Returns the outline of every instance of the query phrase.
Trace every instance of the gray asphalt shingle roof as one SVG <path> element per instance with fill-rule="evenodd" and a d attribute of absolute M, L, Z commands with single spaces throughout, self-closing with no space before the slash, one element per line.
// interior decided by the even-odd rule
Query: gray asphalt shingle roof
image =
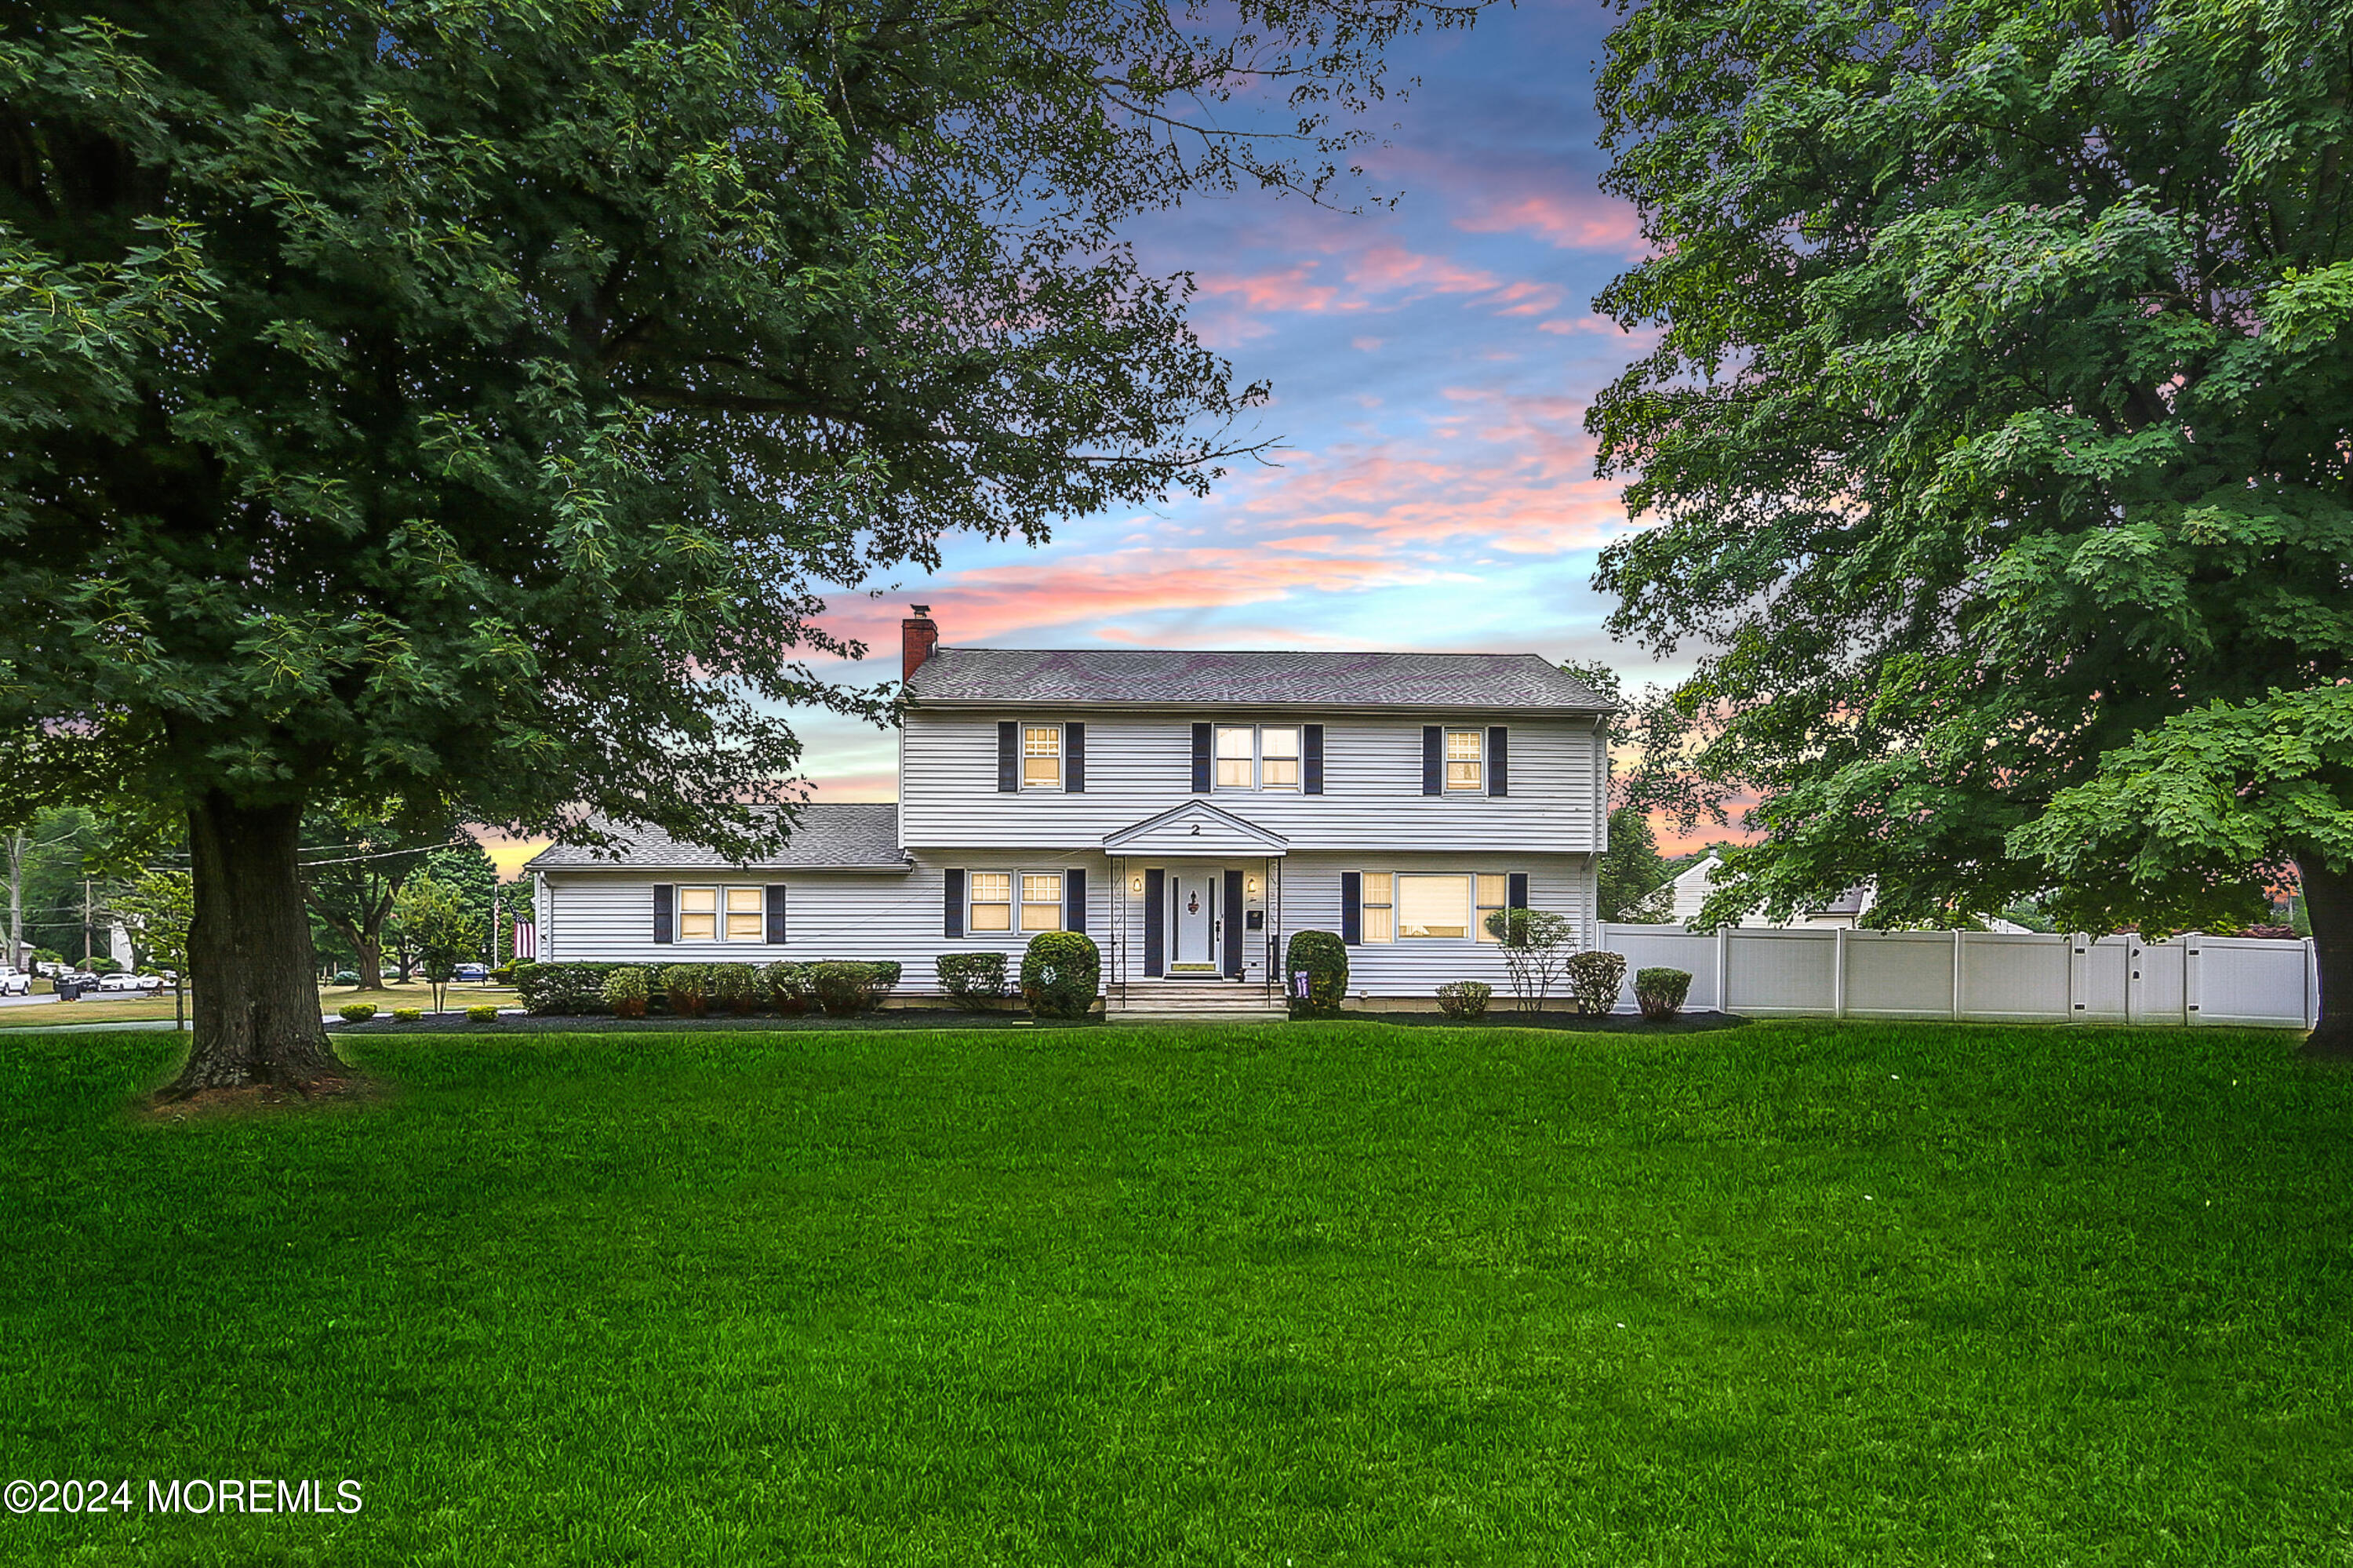
<path fill-rule="evenodd" d="M 842 869 L 905 870 L 909 863 L 898 842 L 897 806 L 893 803 L 839 803 L 805 804 L 783 853 L 749 863 L 734 862 L 706 847 L 681 842 L 657 829 L 635 827 L 607 829 L 628 846 L 618 858 L 584 846 L 555 843 L 528 863 L 531 869 L 628 867 L 689 870 L 700 868 L 755 870 Z"/>
<path fill-rule="evenodd" d="M 1033 651 L 941 647 L 918 668 L 909 686 L 914 702 L 1032 704 L 1045 702 L 1151 705 L 1304 705 L 1606 711 L 1612 705 L 1572 675 L 1534 654 L 1103 650 Z"/>

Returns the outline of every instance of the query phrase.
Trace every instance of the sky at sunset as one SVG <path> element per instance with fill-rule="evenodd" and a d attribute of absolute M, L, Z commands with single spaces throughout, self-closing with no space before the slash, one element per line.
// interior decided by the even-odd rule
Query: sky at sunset
<path fill-rule="evenodd" d="M 1582 419 L 1588 402 L 1645 345 L 1592 313 L 1593 294 L 1641 249 L 1633 211 L 1599 192 L 1592 76 L 1612 14 L 1599 4 L 1540 2 L 1489 13 L 1474 30 L 1410 40 L 1393 58 L 1422 84 L 1380 121 L 1389 145 L 1366 158 L 1369 189 L 1399 196 L 1395 209 L 1354 215 L 1257 194 L 1187 207 L 1131 230 L 1148 268 L 1195 274 L 1194 318 L 1207 341 L 1233 360 L 1237 383 L 1271 380 L 1274 397 L 1240 434 L 1282 440 L 1275 467 L 1238 467 L 1206 501 L 1064 521 L 1044 548 L 952 537 L 940 574 L 900 577 L 881 598 L 837 595 L 827 624 L 873 644 L 859 682 L 897 677 L 899 619 L 912 601 L 931 604 L 945 643 L 1005 647 L 1335 648 L 1533 652 L 1553 659 L 1609 659 L 1636 687 L 1658 673 L 1638 650 L 1611 643 L 1600 627 L 1609 606 L 1588 587 L 1599 546 L 1627 526 L 1614 483 L 1596 480 Z M 800 724 L 817 800 L 889 800 L 895 794 L 893 736 L 818 713 Z"/>

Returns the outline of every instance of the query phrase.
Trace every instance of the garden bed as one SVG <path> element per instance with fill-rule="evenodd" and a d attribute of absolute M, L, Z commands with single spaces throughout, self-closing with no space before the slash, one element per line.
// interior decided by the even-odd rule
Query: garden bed
<path fill-rule="evenodd" d="M 893 1009 L 851 1017 L 836 1017 L 820 1013 L 789 1016 L 766 1014 L 622 1019 L 607 1015 L 501 1014 L 496 1021 L 475 1022 L 459 1012 L 433 1013 L 415 1021 L 395 1021 L 382 1015 L 362 1022 L 329 1022 L 327 1028 L 335 1034 L 465 1033 L 580 1033 L 900 1030 L 977 1030 L 1033 1027 L 1038 1022 L 1026 1012 L 969 1012 L 943 1009 Z M 1101 1023 L 1098 1016 L 1082 1022 Z"/>

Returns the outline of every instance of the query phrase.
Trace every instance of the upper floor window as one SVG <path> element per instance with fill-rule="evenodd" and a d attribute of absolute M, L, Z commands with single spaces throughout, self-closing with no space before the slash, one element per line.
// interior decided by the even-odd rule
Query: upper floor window
<path fill-rule="evenodd" d="M 1267 727 L 1260 731 L 1261 787 L 1270 789 L 1296 789 L 1300 782 L 1300 730 L 1293 727 Z"/>
<path fill-rule="evenodd" d="M 1219 726 L 1216 731 L 1216 786 L 1221 789 L 1297 789 L 1300 786 L 1301 731 L 1295 727 L 1261 727 L 1250 726 Z"/>
<path fill-rule="evenodd" d="M 1060 789 L 1062 785 L 1062 754 L 1061 731 L 1059 726 L 1024 726 L 1022 732 L 1022 763 L 1021 784 L 1024 789 Z"/>
<path fill-rule="evenodd" d="M 1216 733 L 1216 785 L 1221 789 L 1250 789 L 1255 787 L 1255 730 L 1250 726 L 1219 726 Z"/>
<path fill-rule="evenodd" d="M 1478 792 L 1484 789 L 1483 734 L 1477 728 L 1450 728 L 1444 734 L 1444 788 L 1449 792 Z"/>

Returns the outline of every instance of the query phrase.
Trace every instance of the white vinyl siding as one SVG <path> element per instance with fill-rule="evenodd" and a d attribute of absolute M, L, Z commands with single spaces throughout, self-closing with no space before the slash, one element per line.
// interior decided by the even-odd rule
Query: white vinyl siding
<path fill-rule="evenodd" d="M 1422 794 L 1423 724 L 1412 718 L 1335 717 L 1324 723 L 1324 793 L 1276 784 L 1267 768 L 1269 733 L 1298 730 L 1302 721 L 1289 715 L 1259 724 L 1259 789 L 1248 793 L 1217 789 L 1219 805 L 1285 839 L 1292 853 L 1325 849 L 1386 853 L 1457 851 L 1475 855 L 1599 851 L 1604 842 L 1602 753 L 1593 724 L 1583 718 L 1535 718 L 1513 714 L 1509 796 Z M 1097 715 L 1087 719 L 1087 789 L 1076 794 L 1043 789 L 1004 794 L 997 790 L 997 723 L 1008 714 L 944 715 L 907 714 L 902 736 L 901 817 L 906 844 L 920 851 L 954 844 L 1006 850 L 1083 848 L 1184 800 L 1190 791 L 1192 722 L 1221 723 L 1229 715 L 1185 714 Z M 1212 733 L 1212 786 L 1218 767 Z"/>

